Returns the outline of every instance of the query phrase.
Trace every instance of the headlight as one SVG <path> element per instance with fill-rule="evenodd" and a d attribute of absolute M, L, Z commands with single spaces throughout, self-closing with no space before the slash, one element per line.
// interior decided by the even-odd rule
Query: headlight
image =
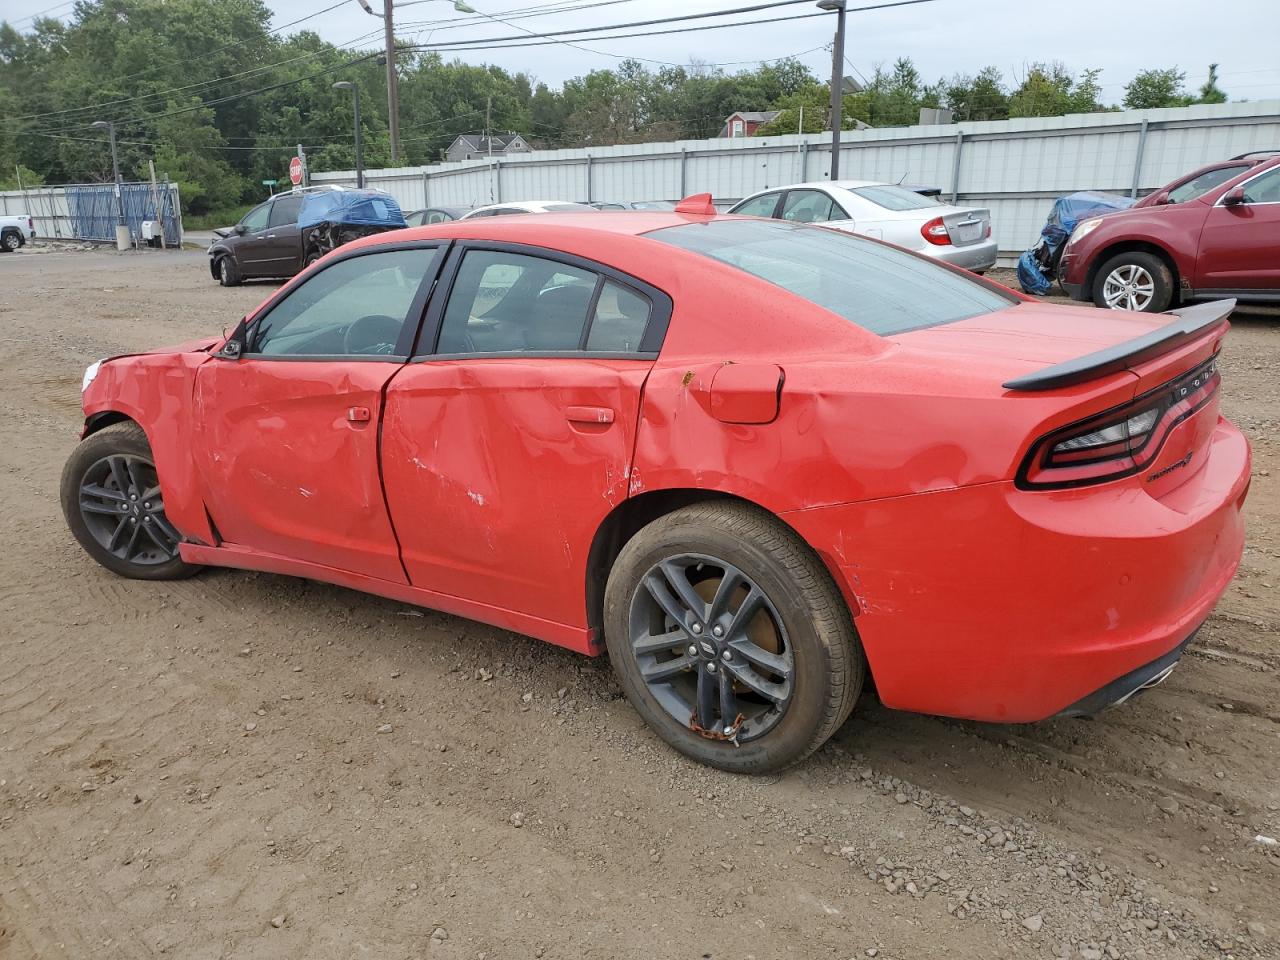
<path fill-rule="evenodd" d="M 1080 222 L 1072 233 L 1067 244 L 1072 244 L 1083 238 L 1099 226 L 1102 222 L 1102 218 L 1091 218 Z"/>
<path fill-rule="evenodd" d="M 104 361 L 100 360 L 89 365 L 85 370 L 82 379 L 82 393 L 87 390 L 96 377 Z"/>

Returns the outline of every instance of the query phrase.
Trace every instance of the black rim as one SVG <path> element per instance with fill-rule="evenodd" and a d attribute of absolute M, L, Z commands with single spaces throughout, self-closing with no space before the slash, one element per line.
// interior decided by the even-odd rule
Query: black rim
<path fill-rule="evenodd" d="M 780 616 L 762 589 L 741 570 L 722 560 L 704 555 L 682 554 L 659 561 L 645 574 L 633 596 L 630 613 L 630 642 L 638 669 L 650 693 L 673 718 L 705 738 L 741 742 L 764 736 L 781 720 L 791 700 L 794 684 L 794 655 Z"/>
<path fill-rule="evenodd" d="M 180 536 L 167 519 L 154 464 L 143 458 L 125 454 L 113 454 L 98 460 L 85 473 L 80 484 L 79 501 L 81 515 L 87 528 L 98 544 L 110 554 L 124 561 L 146 566 L 162 564 L 177 557 Z"/>

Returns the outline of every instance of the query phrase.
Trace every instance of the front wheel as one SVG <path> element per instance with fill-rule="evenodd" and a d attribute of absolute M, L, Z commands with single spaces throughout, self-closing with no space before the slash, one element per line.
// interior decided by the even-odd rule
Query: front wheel
<path fill-rule="evenodd" d="M 240 281 L 240 276 L 233 257 L 229 255 L 222 255 L 217 262 L 219 284 L 226 287 L 238 285 Z"/>
<path fill-rule="evenodd" d="M 1092 293 L 1095 304 L 1099 307 L 1140 312 L 1162 312 L 1170 307 L 1174 294 L 1173 277 L 1167 265 L 1156 255 L 1142 251 L 1129 251 L 1115 255 L 1103 264 L 1096 274 Z"/>
<path fill-rule="evenodd" d="M 6 232 L 0 239 L 0 250 L 7 252 L 15 252 L 21 247 L 23 242 L 21 236 L 15 232 Z"/>
<path fill-rule="evenodd" d="M 67 524 L 86 552 L 103 566 L 119 575 L 136 579 L 156 580 L 179 579 L 196 573 L 201 567 L 184 563 L 178 552 L 181 536 L 167 518 L 151 449 L 142 429 L 136 423 L 126 422 L 108 426 L 84 439 L 68 459 L 61 477 L 61 504 Z"/>
<path fill-rule="evenodd" d="M 849 612 L 829 574 L 798 536 L 777 518 L 746 504 L 713 502 L 680 509 L 647 525 L 625 545 L 610 573 L 605 596 L 604 627 L 610 658 L 632 705 L 670 746 L 696 760 L 730 772 L 765 773 L 796 763 L 820 747 L 847 718 L 862 687 L 866 667 Z"/>

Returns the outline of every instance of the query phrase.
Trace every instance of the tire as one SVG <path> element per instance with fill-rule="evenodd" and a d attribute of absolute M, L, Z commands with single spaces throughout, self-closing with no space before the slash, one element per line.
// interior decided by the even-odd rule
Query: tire
<path fill-rule="evenodd" d="M 181 537 L 164 516 L 163 499 L 156 477 L 151 450 L 143 430 L 132 421 L 110 425 L 84 439 L 69 457 L 61 476 L 61 504 L 67 524 L 82 547 L 98 563 L 120 576 L 145 580 L 169 580 L 189 577 L 202 568 L 183 562 L 176 550 Z"/>
<path fill-rule="evenodd" d="M 16 252 L 23 244 L 23 238 L 15 231 L 6 231 L 0 239 L 0 249 L 4 252 Z"/>
<path fill-rule="evenodd" d="M 1156 255 L 1142 251 L 1127 251 L 1111 257 L 1098 269 L 1093 282 L 1092 297 L 1097 306 L 1106 309 L 1121 309 L 1139 312 L 1162 312 L 1168 309 L 1173 300 L 1175 291 L 1171 272 L 1165 262 Z"/>
<path fill-rule="evenodd" d="M 225 287 L 237 286 L 241 281 L 238 269 L 233 257 L 229 255 L 222 255 L 217 261 L 219 283 Z"/>
<path fill-rule="evenodd" d="M 867 668 L 848 608 L 825 568 L 798 536 L 777 518 L 746 503 L 712 502 L 685 507 L 651 522 L 626 543 L 609 573 L 604 602 L 604 633 L 612 664 L 631 703 L 650 726 L 674 749 L 693 759 L 725 771 L 752 774 L 771 772 L 798 762 L 817 750 L 847 719 L 862 688 Z M 667 598 L 689 597 L 679 610 L 690 614 L 681 627 L 658 598 L 665 587 Z M 723 583 L 734 582 L 725 605 L 717 601 Z M 746 600 L 758 592 L 762 598 L 745 616 Z M 699 694 L 709 691 L 706 714 Z M 735 715 L 729 722 L 725 704 Z"/>

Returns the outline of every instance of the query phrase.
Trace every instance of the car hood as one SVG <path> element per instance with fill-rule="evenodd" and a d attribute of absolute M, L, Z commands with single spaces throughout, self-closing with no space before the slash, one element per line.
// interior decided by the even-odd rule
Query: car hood
<path fill-rule="evenodd" d="M 962 360 L 967 368 L 1004 380 L 1134 339 L 1169 322 L 1172 318 L 1158 314 L 1143 314 L 1023 301 L 1004 310 L 891 336 L 887 339 L 914 353 L 927 354 L 935 360 Z"/>

